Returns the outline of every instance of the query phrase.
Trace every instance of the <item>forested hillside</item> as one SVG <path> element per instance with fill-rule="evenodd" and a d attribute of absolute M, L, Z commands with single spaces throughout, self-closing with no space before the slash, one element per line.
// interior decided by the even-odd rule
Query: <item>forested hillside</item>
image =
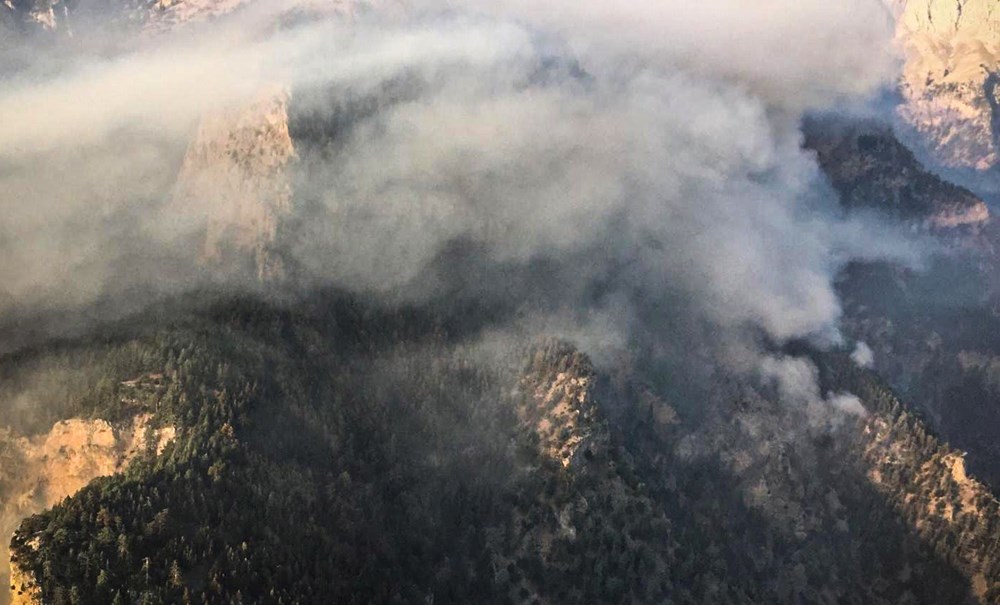
<path fill-rule="evenodd" d="M 174 442 L 133 462 L 125 473 L 100 479 L 55 508 L 24 521 L 11 543 L 19 593 L 45 603 L 141 603 L 490 602 L 819 602 L 896 603 L 900 594 L 915 603 L 962 603 L 971 593 L 970 564 L 989 579 L 995 555 L 969 558 L 969 544 L 992 545 L 987 525 L 944 524 L 931 531 L 894 488 L 866 478 L 887 463 L 873 453 L 863 423 L 796 435 L 787 409 L 751 392 L 706 403 L 714 420 L 691 426 L 639 376 L 605 376 L 569 344 L 554 340 L 530 347 L 489 341 L 485 331 L 425 310 L 391 310 L 327 292 L 309 303 L 275 304 L 246 298 L 172 303 L 149 315 L 108 326 L 96 336 L 4 358 L 5 385 L 38 385 L 38 372 L 72 372 L 79 378 L 48 414 L 95 416 L 121 423 L 141 410 L 178 429 Z M 877 415 L 898 414 L 873 379 L 851 375 Z M 932 443 L 917 423 L 894 423 L 894 441 Z M 920 446 L 907 451 L 906 465 L 917 468 L 943 446 Z M 51 418 L 22 416 L 23 427 L 40 426 Z M 771 436 L 758 434 L 760 423 L 773 427 Z M 759 485 L 769 493 L 756 500 Z"/>

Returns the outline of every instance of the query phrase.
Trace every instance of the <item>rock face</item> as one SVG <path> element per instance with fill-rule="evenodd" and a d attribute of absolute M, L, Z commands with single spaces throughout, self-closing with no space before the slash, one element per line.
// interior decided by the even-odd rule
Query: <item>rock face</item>
<path fill-rule="evenodd" d="M 145 453 L 160 453 L 176 434 L 172 427 L 151 429 L 149 413 L 134 416 L 130 424 L 116 428 L 102 420 L 69 419 L 56 423 L 48 433 L 32 437 L 11 438 L 9 434 L 2 441 L 4 451 L 2 457 L 5 500 L 0 511 L 0 532 L 9 537 L 23 518 L 52 507 L 77 492 L 98 477 L 111 475 L 123 471 L 132 460 Z M 11 586 L 11 603 L 39 603 L 33 581 L 12 562 L 9 577 L 0 571 L 0 580 Z M 8 557 L 8 540 L 4 539 L 0 545 L 0 556 Z"/>
<path fill-rule="evenodd" d="M 290 93 L 285 83 L 275 82 L 224 108 L 217 108 L 204 114 L 191 137 L 173 195 L 161 218 L 179 225 L 185 234 L 196 234 L 201 238 L 193 244 L 201 249 L 204 262 L 241 274 L 251 273 L 264 283 L 285 275 L 285 265 L 276 252 L 282 220 L 290 215 L 292 207 L 292 171 L 297 154 L 289 130 L 288 108 Z M 193 24 L 222 17 L 243 7 L 249 0 L 159 0 L 144 2 L 133 0 L 0 0 L 0 46 L 36 42 L 42 46 L 61 40 L 67 52 L 72 52 L 74 38 L 100 37 L 103 32 L 113 30 L 118 38 L 134 41 L 143 37 L 168 37 Z M 281 27 L 282 21 L 309 18 L 352 18 L 374 3 L 355 0 L 301 1 L 287 3 L 274 19 L 274 27 Z M 129 24 L 124 33 L 113 26 L 123 23 Z"/>
<path fill-rule="evenodd" d="M 606 436 L 602 439 L 593 433 L 597 409 L 592 399 L 592 385 L 594 378 L 588 362 L 579 353 L 571 352 L 563 354 L 567 371 L 553 371 L 553 366 L 564 359 L 549 360 L 546 356 L 547 351 L 539 350 L 524 383 L 533 396 L 528 400 L 533 404 L 520 407 L 518 411 L 521 421 L 537 434 L 541 453 L 545 456 L 558 462 L 564 467 L 579 463 L 580 456 L 594 456 L 593 441 L 599 441 L 606 449 Z"/>
<path fill-rule="evenodd" d="M 234 258 L 237 263 L 252 262 L 251 269 L 262 282 L 283 274 L 282 262 L 273 252 L 281 220 L 291 211 L 292 191 L 290 170 L 296 155 L 288 127 L 288 93 L 282 88 L 261 91 L 255 101 L 238 110 L 205 116 L 187 153 L 179 176 L 172 211 L 185 220 L 203 220 L 206 229 L 204 255 L 207 262 L 224 262 Z"/>
<path fill-rule="evenodd" d="M 177 181 L 173 201 L 166 210 L 164 220 L 183 224 L 184 229 L 204 234 L 201 245 L 205 262 L 247 269 L 264 282 L 283 273 L 281 263 L 272 252 L 281 218 L 287 214 L 291 205 L 290 165 L 296 156 L 288 130 L 288 92 L 283 86 L 266 87 L 237 105 L 205 114 L 193 135 Z M 127 22 L 130 26 L 120 37 L 129 41 L 144 36 L 167 36 L 191 24 L 220 17 L 241 7 L 248 0 L 157 0 L 153 2 L 78 0 L 4 0 L 0 7 L 0 40 L 6 35 L 16 43 L 48 44 L 63 38 L 68 51 L 72 48 L 71 37 L 99 36 L 104 30 L 122 34 L 114 25 Z M 352 3 L 334 2 L 327 12 L 337 9 L 345 12 Z"/>
<path fill-rule="evenodd" d="M 41 591 L 31 575 L 21 570 L 17 565 L 12 563 L 10 573 L 9 581 L 11 589 L 10 605 L 40 605 L 42 601 Z"/>
<path fill-rule="evenodd" d="M 898 35 L 905 54 L 905 64 L 901 85 L 904 102 L 897 110 L 900 121 L 914 130 L 931 155 L 945 167 L 985 171 L 998 163 L 998 136 L 1000 132 L 1000 119 L 996 87 L 1000 79 L 1000 6 L 992 0 L 910 0 L 903 6 L 898 2 Z"/>

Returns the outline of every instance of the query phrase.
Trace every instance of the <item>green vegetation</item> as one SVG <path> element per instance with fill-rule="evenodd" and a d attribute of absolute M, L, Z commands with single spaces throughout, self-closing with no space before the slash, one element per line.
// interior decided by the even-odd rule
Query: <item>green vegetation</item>
<path fill-rule="evenodd" d="M 726 425 L 739 408 L 721 410 L 722 424 L 701 428 L 657 426 L 632 383 L 612 384 L 566 343 L 548 342 L 527 356 L 514 345 L 485 345 L 466 318 L 460 324 L 421 310 L 387 310 L 328 293 L 320 299 L 284 306 L 248 299 L 183 302 L 101 330 L 100 338 L 56 344 L 0 361 L 6 402 L 22 391 L 57 402 L 53 409 L 16 411 L 18 427 L 38 427 L 55 417 L 83 414 L 121 423 L 138 411 L 152 412 L 155 423 L 177 426 L 177 439 L 160 455 L 136 459 L 124 474 L 98 480 L 62 504 L 23 523 L 11 544 L 17 565 L 37 578 L 45 604 L 152 603 L 756 603 L 803 602 L 886 603 L 963 603 L 969 585 L 947 553 L 928 546 L 864 476 L 864 464 L 844 435 L 809 436 L 790 442 L 786 459 L 765 459 L 746 474 L 763 473 L 810 522 L 805 531 L 747 502 L 746 483 L 717 458 L 684 456 L 678 443 L 718 430 L 737 448 L 739 435 Z M 565 467 L 540 447 L 535 410 L 561 375 L 579 378 L 568 402 L 590 401 L 575 424 L 551 432 L 563 440 L 580 435 L 583 454 Z M 843 506 L 827 506 L 833 491 Z"/>

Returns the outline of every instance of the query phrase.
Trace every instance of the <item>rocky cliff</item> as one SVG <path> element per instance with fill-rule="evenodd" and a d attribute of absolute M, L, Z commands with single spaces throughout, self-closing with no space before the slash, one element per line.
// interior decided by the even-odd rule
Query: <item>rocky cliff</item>
<path fill-rule="evenodd" d="M 262 282 L 283 274 L 281 259 L 273 253 L 281 220 L 289 214 L 292 200 L 291 167 L 297 155 L 288 129 L 288 92 L 278 87 L 260 92 L 256 100 L 243 107 L 205 116 L 187 152 L 179 177 L 171 211 L 184 220 L 196 220 L 205 224 L 204 255 L 207 262 L 250 263 L 250 268 Z"/>
<path fill-rule="evenodd" d="M 173 427 L 154 428 L 150 425 L 151 415 L 139 413 L 127 424 L 115 427 L 103 420 L 69 419 L 56 423 L 49 432 L 31 437 L 12 437 L 9 432 L 0 435 L 3 499 L 0 509 L 0 533 L 9 537 L 24 518 L 50 508 L 77 492 L 97 477 L 107 476 L 123 471 L 133 459 L 146 454 L 158 454 L 176 436 Z M 8 578 L 6 571 L 0 571 L 0 580 L 11 587 L 11 602 L 16 604 L 38 602 L 33 580 L 12 561 Z M 0 556 L 8 559 L 8 540 L 4 539 L 0 547 Z"/>
<path fill-rule="evenodd" d="M 983 171 L 998 163 L 998 136 L 1000 132 L 999 98 L 996 89 L 1000 64 L 1000 6 L 991 0 L 910 0 L 898 4 L 898 36 L 905 55 L 905 63 L 901 83 L 903 102 L 897 110 L 901 122 L 913 130 L 932 156 L 944 166 Z"/>
<path fill-rule="evenodd" d="M 288 89 L 278 84 L 263 88 L 244 100 L 206 112 L 193 133 L 176 182 L 173 198 L 164 210 L 163 220 L 177 223 L 186 231 L 200 234 L 203 261 L 234 268 L 239 272 L 250 272 L 263 281 L 282 275 L 282 263 L 273 252 L 281 220 L 291 208 L 291 166 L 296 154 L 288 130 Z M 58 57 L 74 53 L 74 38 L 93 38 L 113 29 L 126 46 L 143 37 L 169 36 L 183 31 L 189 25 L 230 14 L 247 0 L 159 0 L 152 2 L 121 1 L 117 2 L 34 0 L 8 0 L 0 6 L 1 35 L 21 44 L 38 44 L 53 48 Z M 321 5 L 326 12 L 345 11 L 350 2 L 332 2 Z M 301 3 L 290 3 L 289 7 L 302 11 Z"/>

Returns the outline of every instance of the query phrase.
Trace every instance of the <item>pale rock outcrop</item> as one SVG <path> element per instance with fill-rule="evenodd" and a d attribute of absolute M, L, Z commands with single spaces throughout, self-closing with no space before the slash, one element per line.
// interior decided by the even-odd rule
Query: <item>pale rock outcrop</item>
<path fill-rule="evenodd" d="M 151 414 L 139 414 L 124 426 L 115 427 L 103 420 L 69 419 L 56 423 L 49 432 L 37 436 L 14 438 L 8 432 L 0 436 L 0 461 L 4 464 L 3 475 L 4 499 L 0 503 L 0 533 L 6 537 L 0 544 L 0 557 L 8 558 L 9 538 L 22 519 L 52 507 L 76 493 L 96 478 L 122 472 L 132 460 L 147 453 L 159 455 L 176 436 L 174 427 L 151 428 Z M 40 603 L 30 577 L 12 563 L 9 576 L 0 570 L 0 580 L 11 586 L 11 604 Z"/>
<path fill-rule="evenodd" d="M 185 157 L 178 179 L 170 214 L 182 221 L 200 221 L 205 230 L 203 259 L 208 264 L 240 268 L 247 265 L 260 282 L 271 282 L 285 275 L 284 261 L 277 252 L 281 223 L 292 215 L 293 180 L 292 175 L 297 155 L 289 130 L 290 91 L 287 83 L 275 83 L 261 89 L 244 104 L 204 115 Z M 180 22 L 196 21 L 228 13 L 249 0 L 160 0 L 161 13 L 157 27 L 167 27 Z M 289 4 L 283 16 L 305 18 L 353 18 L 376 3 L 355 0 L 303 0 Z M 392 4 L 387 2 L 384 10 L 391 10 Z"/>
<path fill-rule="evenodd" d="M 260 91 L 257 99 L 242 108 L 204 116 L 187 152 L 178 178 L 171 213 L 186 220 L 203 221 L 206 232 L 204 243 L 204 259 L 210 263 L 227 262 L 234 253 L 238 262 L 250 260 L 258 278 L 263 281 L 282 276 L 282 261 L 272 252 L 281 220 L 291 212 L 292 194 L 291 170 L 296 154 L 288 126 L 288 92 L 281 87 Z"/>
<path fill-rule="evenodd" d="M 9 582 L 11 587 L 11 592 L 10 605 L 41 605 L 43 602 L 40 590 L 30 573 L 26 573 L 16 565 L 12 563 L 11 566 Z"/>
<path fill-rule="evenodd" d="M 270 282 L 285 275 L 284 263 L 276 252 L 281 224 L 292 212 L 292 169 L 297 154 L 290 135 L 288 110 L 290 82 L 273 82 L 232 105 L 206 112 L 192 136 L 171 200 L 162 216 L 163 220 L 175 224 L 177 232 L 195 236 L 205 264 L 240 274 L 253 273 L 260 282 Z M 29 0 L 17 3 L 12 0 L 4 0 L 0 14 L 0 26 L 5 22 L 34 24 L 30 29 L 69 34 L 73 12 L 93 8 L 110 21 L 125 18 L 138 25 L 137 36 L 165 36 L 193 24 L 223 17 L 250 4 L 253 0 L 161 0 L 136 4 L 126 3 L 97 7 L 96 0 L 83 0 L 68 4 L 63 0 Z M 377 4 L 363 0 L 299 0 L 282 5 L 273 17 L 277 27 L 284 19 L 352 18 Z M 393 10 L 394 2 L 378 3 L 380 10 Z"/>
<path fill-rule="evenodd" d="M 906 2 L 894 2 L 892 6 L 898 13 L 898 38 L 904 53 L 905 61 L 900 89 L 904 100 L 897 110 L 901 123 L 913 130 L 932 157 L 942 165 L 951 168 L 985 170 L 997 164 L 999 159 L 997 146 L 1000 122 L 997 90 L 1000 74 L 1000 5 L 993 0 L 910 0 Z"/>

